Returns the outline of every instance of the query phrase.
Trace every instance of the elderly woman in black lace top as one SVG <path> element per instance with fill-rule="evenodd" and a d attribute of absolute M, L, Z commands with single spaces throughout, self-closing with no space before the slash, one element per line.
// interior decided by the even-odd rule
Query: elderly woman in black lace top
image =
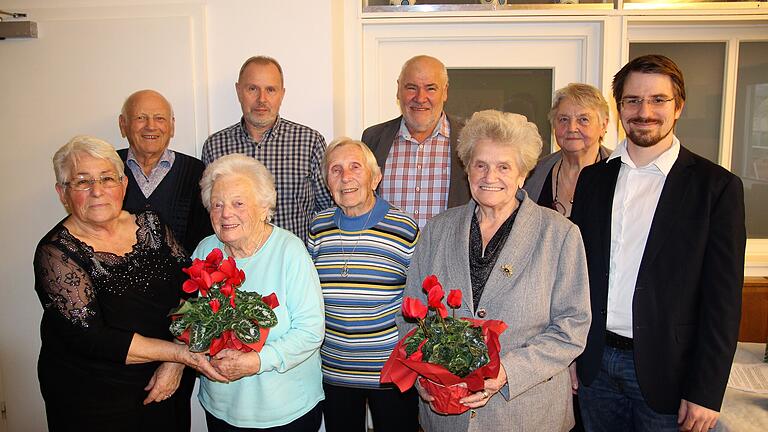
<path fill-rule="evenodd" d="M 78 136 L 59 149 L 53 159 L 58 196 L 69 214 L 38 243 L 34 258 L 35 288 L 44 310 L 41 326 L 42 345 L 38 365 L 38 373 L 50 431 L 100 431 L 177 430 L 176 405 L 188 401 L 176 401 L 173 395 L 180 381 L 185 364 L 197 369 L 213 379 L 222 380 L 203 355 L 189 352 L 186 346 L 174 343 L 168 329 L 168 311 L 179 304 L 183 277 L 181 268 L 187 264 L 187 254 L 175 240 L 171 230 L 160 222 L 157 214 L 150 212 L 131 214 L 121 209 L 127 183 L 121 160 L 111 145 L 94 137 Z"/>

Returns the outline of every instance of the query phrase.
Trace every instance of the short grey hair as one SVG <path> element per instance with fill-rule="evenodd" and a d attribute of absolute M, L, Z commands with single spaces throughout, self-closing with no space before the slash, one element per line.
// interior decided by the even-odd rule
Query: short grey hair
<path fill-rule="evenodd" d="M 283 70 L 279 62 L 275 59 L 268 56 L 261 55 L 257 56 L 253 56 L 246 60 L 241 67 L 238 76 L 238 83 L 242 78 L 243 74 L 249 65 L 254 64 L 265 66 L 270 64 L 274 65 L 277 69 L 279 73 L 281 81 L 281 86 L 285 87 L 284 86 L 284 75 Z"/>
<path fill-rule="evenodd" d="M 334 150 L 345 145 L 349 145 L 358 147 L 362 153 L 367 167 L 371 174 L 372 179 L 381 175 L 381 170 L 373 153 L 367 145 L 361 141 L 356 140 L 346 137 L 339 137 L 331 142 L 327 147 L 322 160 L 322 176 L 327 186 L 328 172 L 328 155 Z"/>
<path fill-rule="evenodd" d="M 77 164 L 81 155 L 86 155 L 111 162 L 115 170 L 120 177 L 124 177 L 124 163 L 110 143 L 96 137 L 85 135 L 79 135 L 74 137 L 56 151 L 52 159 L 55 174 L 57 183 L 62 186 L 68 181 L 72 170 Z"/>
<path fill-rule="evenodd" d="M 609 117 L 609 107 L 607 102 L 599 89 L 588 84 L 578 83 L 571 83 L 566 86 L 557 90 L 554 95 L 552 106 L 548 114 L 548 118 L 553 128 L 554 128 L 557 113 L 560 103 L 567 99 L 571 101 L 578 106 L 595 111 L 601 124 Z"/>
<path fill-rule="evenodd" d="M 434 57 L 426 55 L 417 55 L 407 60 L 403 65 L 401 69 L 400 73 L 398 77 L 398 83 L 401 82 L 406 70 L 416 62 L 425 61 L 430 61 L 435 62 L 440 65 L 440 78 L 444 81 L 444 85 L 448 86 L 449 80 L 447 69 L 443 63 L 438 59 Z"/>
<path fill-rule="evenodd" d="M 542 149 L 542 140 L 535 124 L 528 121 L 524 115 L 503 112 L 495 110 L 485 110 L 474 113 L 460 132 L 457 153 L 467 171 L 473 156 L 473 152 L 476 142 L 483 140 L 489 140 L 499 145 L 508 146 L 516 152 L 517 167 L 521 176 L 525 177 L 535 166 Z"/>
<path fill-rule="evenodd" d="M 206 167 L 200 180 L 201 196 L 202 202 L 205 208 L 210 211 L 212 189 L 216 180 L 226 176 L 242 176 L 250 180 L 253 186 L 258 202 L 257 204 L 268 208 L 268 222 L 272 219 L 276 205 L 276 193 L 274 177 L 262 163 L 251 157 L 241 154 L 231 154 L 219 158 Z"/>

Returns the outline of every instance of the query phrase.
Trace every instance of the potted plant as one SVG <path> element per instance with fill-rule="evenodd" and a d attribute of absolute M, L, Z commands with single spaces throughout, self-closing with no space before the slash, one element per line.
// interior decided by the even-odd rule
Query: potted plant
<path fill-rule="evenodd" d="M 409 389 L 418 377 L 420 383 L 435 399 L 432 403 L 434 409 L 445 414 L 459 414 L 470 409 L 457 401 L 468 394 L 483 390 L 485 379 L 497 377 L 499 370 L 499 335 L 508 327 L 500 320 L 479 320 L 468 318 L 455 318 L 455 311 L 462 303 L 461 290 L 450 290 L 446 303 L 453 309 L 453 316 L 449 316 L 443 300 L 445 292 L 437 277 L 431 274 L 423 280 L 422 287 L 427 294 L 428 301 L 426 307 L 420 300 L 410 297 L 404 298 L 402 307 L 403 317 L 417 321 L 418 325 L 399 341 L 382 370 L 381 383 L 394 383 L 402 391 Z"/>

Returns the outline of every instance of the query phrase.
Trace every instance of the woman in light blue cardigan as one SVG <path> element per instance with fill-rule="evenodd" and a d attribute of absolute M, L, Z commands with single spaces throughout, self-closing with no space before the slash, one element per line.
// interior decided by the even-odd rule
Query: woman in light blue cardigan
<path fill-rule="evenodd" d="M 278 320 L 277 326 L 272 328 L 261 351 L 244 353 L 236 350 L 222 350 L 210 362 L 231 382 L 219 383 L 201 378 L 199 399 L 205 411 L 208 431 L 223 431 L 261 429 L 283 426 L 286 431 L 317 431 L 320 425 L 322 414 L 319 402 L 324 399 L 319 351 L 324 335 L 324 305 L 318 277 L 303 242 L 288 231 L 269 224 L 276 198 L 273 177 L 259 161 L 243 155 L 233 154 L 218 159 L 206 168 L 201 181 L 202 202 L 209 211 L 215 234 L 202 240 L 192 256 L 203 260 L 213 248 L 221 249 L 225 257 L 234 256 L 238 267 L 245 272 L 246 280 L 239 289 L 266 295 L 275 292 L 280 305 L 274 309 Z"/>

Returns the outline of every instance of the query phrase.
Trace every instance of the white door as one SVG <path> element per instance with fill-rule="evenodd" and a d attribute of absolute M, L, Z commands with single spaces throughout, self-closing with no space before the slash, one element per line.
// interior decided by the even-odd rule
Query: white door
<path fill-rule="evenodd" d="M 361 129 L 398 116 L 399 110 L 396 100 L 396 83 L 402 64 L 413 55 L 426 54 L 439 58 L 449 69 L 548 69 L 552 71 L 552 87 L 545 96 L 545 101 L 551 101 L 551 91 L 573 82 L 585 82 L 601 88 L 602 23 L 597 21 L 571 22 L 559 22 L 527 20 L 479 20 L 455 18 L 449 21 L 413 20 L 397 23 L 378 21 L 363 22 L 361 55 L 362 65 L 362 98 Z M 603 89 L 604 94 L 610 94 L 610 89 Z"/>

